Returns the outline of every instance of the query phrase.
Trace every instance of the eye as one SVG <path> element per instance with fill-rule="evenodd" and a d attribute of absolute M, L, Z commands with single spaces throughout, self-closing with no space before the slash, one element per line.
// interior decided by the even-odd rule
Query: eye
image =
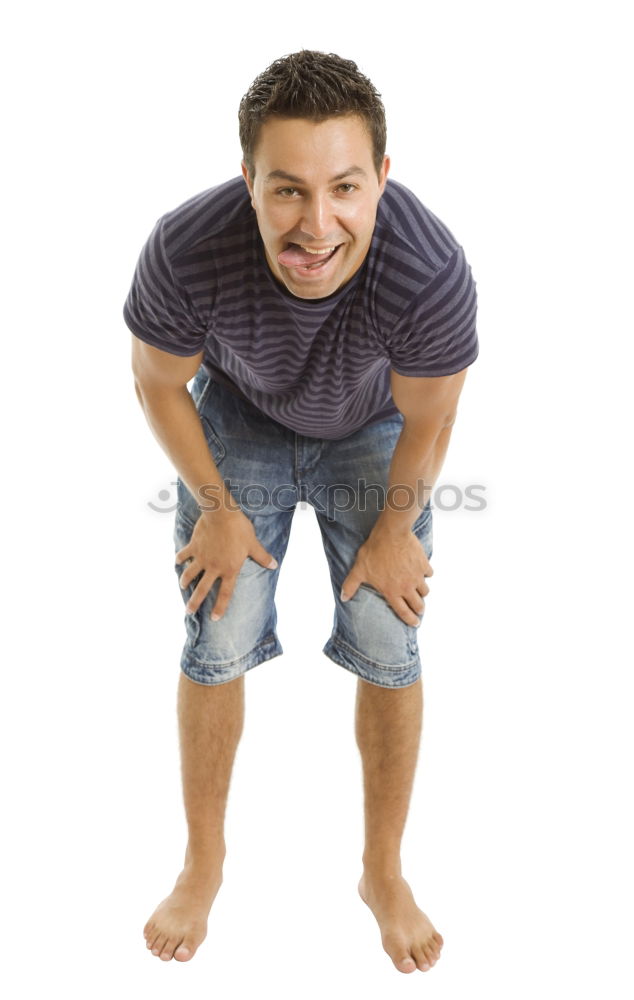
<path fill-rule="evenodd" d="M 345 183 L 338 186 L 340 187 L 337 189 L 341 191 L 345 194 L 349 193 L 355 189 L 355 185 L 349 183 Z"/>
<path fill-rule="evenodd" d="M 286 187 L 288 188 L 278 189 L 277 194 L 278 194 L 284 197 L 292 197 L 296 192 L 297 194 L 297 189 L 292 187 Z"/>

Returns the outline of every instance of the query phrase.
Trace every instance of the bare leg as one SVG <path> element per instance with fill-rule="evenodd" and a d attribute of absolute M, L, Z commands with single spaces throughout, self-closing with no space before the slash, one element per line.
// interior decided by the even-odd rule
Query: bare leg
<path fill-rule="evenodd" d="M 181 672 L 179 677 L 178 708 L 183 795 L 189 835 L 183 870 L 178 877 L 174 890 L 156 909 L 144 927 L 147 948 L 164 960 L 188 961 L 206 936 L 209 911 L 222 882 L 222 872 L 225 855 L 224 820 L 233 762 L 244 724 L 244 676 L 219 685 L 207 686 L 194 683 Z"/>
<path fill-rule="evenodd" d="M 424 971 L 432 966 L 440 955 L 443 940 L 424 913 L 416 905 L 410 887 L 401 874 L 400 849 L 417 763 L 422 725 L 422 679 L 405 688 L 387 689 L 358 679 L 355 728 L 363 766 L 365 825 L 364 871 L 359 884 L 359 894 L 373 912 L 379 925 L 384 948 L 400 972 Z"/>

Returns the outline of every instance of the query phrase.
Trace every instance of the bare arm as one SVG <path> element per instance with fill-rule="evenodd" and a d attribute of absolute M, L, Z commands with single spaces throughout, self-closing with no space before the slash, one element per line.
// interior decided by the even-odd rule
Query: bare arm
<path fill-rule="evenodd" d="M 393 491 L 394 503 L 388 504 L 378 519 L 376 527 L 408 532 L 429 498 L 444 462 L 457 412 L 458 401 L 467 373 L 466 368 L 456 374 L 439 377 L 409 377 L 391 371 L 391 386 L 394 403 L 404 417 L 404 424 L 392 457 L 389 479 L 389 490 Z M 406 492 L 412 499 L 412 505 L 405 508 Z"/>
<path fill-rule="evenodd" d="M 391 377 L 392 394 L 395 404 L 404 417 L 404 423 L 391 460 L 387 502 L 365 543 L 360 547 L 353 567 L 343 583 L 342 600 L 352 599 L 362 582 L 367 581 L 382 593 L 395 612 L 407 624 L 416 626 L 424 609 L 424 598 L 430 590 L 425 579 L 433 574 L 432 566 L 411 528 L 430 495 L 444 460 L 457 410 L 457 405 L 467 369 L 452 375 L 432 378 L 402 376 L 392 370 Z"/>
<path fill-rule="evenodd" d="M 209 483 L 223 490 L 229 502 L 231 498 L 211 457 L 198 412 L 187 386 L 198 370 L 202 361 L 202 352 L 190 357 L 180 357 L 152 347 L 133 335 L 132 340 L 132 365 L 136 393 L 153 434 L 171 461 L 194 498 L 200 499 L 199 489 Z"/>
<path fill-rule="evenodd" d="M 221 617 L 227 607 L 238 575 L 245 559 L 249 556 L 266 568 L 275 569 L 277 564 L 271 554 L 258 541 L 252 523 L 232 499 L 211 456 L 198 412 L 186 385 L 198 371 L 202 360 L 202 353 L 189 357 L 181 357 L 156 349 L 132 335 L 132 367 L 136 392 L 151 430 L 194 498 L 200 503 L 201 488 L 211 484 L 215 488 L 212 495 L 224 499 L 215 510 L 206 504 L 195 526 L 189 544 L 176 553 L 176 564 L 189 560 L 189 564 L 180 576 L 181 587 L 186 587 L 201 573 L 201 578 L 187 604 L 187 610 L 194 614 L 219 576 L 223 579 L 214 608 L 214 616 Z"/>

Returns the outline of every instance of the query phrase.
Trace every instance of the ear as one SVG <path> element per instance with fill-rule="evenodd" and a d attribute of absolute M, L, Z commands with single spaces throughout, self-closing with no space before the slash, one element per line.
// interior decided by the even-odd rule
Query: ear
<path fill-rule="evenodd" d="M 379 179 L 379 192 L 381 196 L 385 188 L 387 177 L 390 169 L 391 163 L 389 156 L 385 155 L 383 165 Z"/>
<path fill-rule="evenodd" d="M 249 192 L 251 199 L 251 203 L 253 207 L 255 207 L 253 203 L 253 184 L 249 174 L 248 169 L 245 162 L 242 160 L 241 167 L 242 173 Z"/>

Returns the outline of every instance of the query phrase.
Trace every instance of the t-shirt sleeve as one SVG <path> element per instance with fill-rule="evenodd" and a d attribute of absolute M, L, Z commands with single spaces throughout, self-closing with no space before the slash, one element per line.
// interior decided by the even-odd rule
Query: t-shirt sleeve
<path fill-rule="evenodd" d="M 388 349 L 391 367 L 399 374 L 417 377 L 440 376 L 457 373 L 475 361 L 479 352 L 476 324 L 477 303 L 476 286 L 462 248 L 458 247 L 446 263 L 403 314 L 392 331 L 388 341 Z"/>
<path fill-rule="evenodd" d="M 143 341 L 166 352 L 181 356 L 191 356 L 202 350 L 207 334 L 195 312 L 185 290 L 174 275 L 172 266 L 165 249 L 162 219 L 159 219 L 142 250 L 137 263 L 132 282 L 123 310 L 124 320 L 131 331 Z"/>

